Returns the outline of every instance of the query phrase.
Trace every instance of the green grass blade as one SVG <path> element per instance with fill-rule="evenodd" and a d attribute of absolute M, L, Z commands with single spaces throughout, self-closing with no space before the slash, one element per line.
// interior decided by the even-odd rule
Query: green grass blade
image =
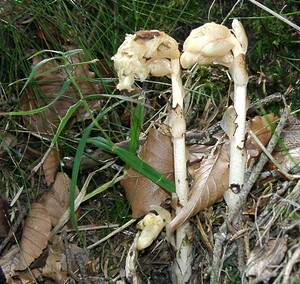
<path fill-rule="evenodd" d="M 139 100 L 143 103 L 137 105 L 135 110 L 133 114 L 132 124 L 131 126 L 130 137 L 129 150 L 130 152 L 135 154 L 138 148 L 139 138 L 143 122 L 144 112 L 144 108 L 143 104 L 145 101 L 145 100 L 141 95 L 141 98 Z"/>
<path fill-rule="evenodd" d="M 26 111 L 21 111 L 9 112 L 5 113 L 1 112 L 0 115 L 7 116 L 16 116 L 31 115 L 40 113 L 47 109 L 51 106 L 63 95 L 65 91 L 69 86 L 71 82 L 70 80 L 66 80 L 61 88 L 59 92 L 56 96 L 51 102 L 44 106 L 34 109 Z"/>
<path fill-rule="evenodd" d="M 167 191 L 173 193 L 171 192 L 175 192 L 175 184 L 142 160 L 138 157 L 132 153 L 126 150 L 115 145 L 111 142 L 101 137 L 97 137 L 95 138 L 91 138 L 87 139 L 87 142 L 99 147 L 104 150 L 115 154 L 119 156 L 119 158 L 123 160 L 126 164 L 136 171 Z"/>
<path fill-rule="evenodd" d="M 80 166 L 81 160 L 84 154 L 85 145 L 86 145 L 88 137 L 89 137 L 92 130 L 95 126 L 99 120 L 100 120 L 112 109 L 123 103 L 123 102 L 124 101 L 120 100 L 118 102 L 114 103 L 111 107 L 104 110 L 97 116 L 87 128 L 83 134 L 83 135 L 79 142 L 76 153 L 73 166 L 71 183 L 70 188 L 70 218 L 73 226 L 79 238 L 85 247 L 85 243 L 83 238 L 79 230 L 75 213 L 75 196 L 76 188 Z"/>
<path fill-rule="evenodd" d="M 73 115 L 73 114 L 82 103 L 82 101 L 78 101 L 67 110 L 66 114 L 61 120 L 59 124 L 56 132 L 55 135 L 52 140 L 50 148 L 56 143 L 62 132 L 69 120 Z"/>
<path fill-rule="evenodd" d="M 138 104 L 134 112 L 133 117 L 130 134 L 130 138 L 129 149 L 131 153 L 136 153 L 136 152 L 138 148 L 139 138 L 143 121 L 144 111 L 144 106 Z"/>
<path fill-rule="evenodd" d="M 84 246 L 86 246 L 85 242 L 79 230 L 75 213 L 75 196 L 76 188 L 80 166 L 80 162 L 83 155 L 86 142 L 87 138 L 88 138 L 93 126 L 93 124 L 91 124 L 85 132 L 78 145 L 77 151 L 75 157 L 73 168 L 72 175 L 70 190 L 70 218 L 73 226 L 79 238 Z"/>
<path fill-rule="evenodd" d="M 101 193 L 111 187 L 115 184 L 122 180 L 124 176 L 125 175 L 118 176 L 119 172 L 113 179 L 102 185 L 88 194 L 86 194 L 83 200 L 83 202 L 88 200 L 96 195 L 100 194 Z"/>

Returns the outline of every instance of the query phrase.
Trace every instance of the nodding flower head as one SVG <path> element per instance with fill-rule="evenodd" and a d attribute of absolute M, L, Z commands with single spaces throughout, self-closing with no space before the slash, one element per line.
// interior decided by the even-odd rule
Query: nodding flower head
<path fill-rule="evenodd" d="M 232 62 L 234 57 L 238 56 L 240 53 L 245 54 L 247 50 L 247 38 L 243 26 L 239 21 L 235 19 L 232 25 L 232 32 L 226 27 L 222 25 L 214 23 L 208 23 L 191 31 L 183 46 L 184 52 L 181 57 L 180 61 L 183 68 L 188 68 L 196 63 L 204 64 L 212 64 L 212 63 L 224 65 L 228 67 Z"/>
<path fill-rule="evenodd" d="M 178 44 L 174 39 L 163 32 L 156 30 L 143 31 L 139 31 L 133 35 L 128 34 L 116 53 L 112 58 L 115 67 L 118 73 L 119 81 L 117 86 L 118 90 L 125 89 L 132 92 L 134 81 L 136 79 L 143 81 L 149 76 L 154 76 L 159 77 L 169 75 L 172 73 L 170 60 L 179 58 L 180 54 L 178 48 Z"/>

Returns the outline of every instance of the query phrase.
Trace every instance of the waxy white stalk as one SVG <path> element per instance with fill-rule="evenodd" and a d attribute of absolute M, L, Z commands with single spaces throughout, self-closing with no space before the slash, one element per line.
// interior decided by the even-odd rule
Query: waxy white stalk
<path fill-rule="evenodd" d="M 247 102 L 247 92 L 248 76 L 244 56 L 244 54 L 240 54 L 234 58 L 233 61 L 229 67 L 229 71 L 234 82 L 233 106 L 236 112 L 236 118 L 234 122 L 236 126 L 235 132 L 230 141 L 230 167 L 229 184 L 230 188 L 224 193 L 224 198 L 230 210 L 232 210 L 235 206 L 239 197 L 239 193 L 244 185 L 244 177 L 246 169 L 247 155 L 245 147 L 246 121 L 246 115 L 248 107 Z"/>
<path fill-rule="evenodd" d="M 213 23 L 206 24 L 192 31 L 190 35 L 186 40 L 184 44 L 184 52 L 181 57 L 181 63 L 184 68 L 188 68 L 195 63 L 204 64 L 220 64 L 229 68 L 229 72 L 234 82 L 233 106 L 236 112 L 236 119 L 231 123 L 235 124 L 236 128 L 230 141 L 230 165 L 229 188 L 224 195 L 225 200 L 230 210 L 234 208 L 239 198 L 239 192 L 242 188 L 244 183 L 244 177 L 246 165 L 246 155 L 244 147 L 245 137 L 245 132 L 247 105 L 247 89 L 248 77 L 245 59 L 245 54 L 247 50 L 248 42 L 243 26 L 238 20 L 234 19 L 232 24 L 233 34 L 229 29 L 224 26 Z"/>
<path fill-rule="evenodd" d="M 176 192 L 180 206 L 176 207 L 176 216 L 181 209 L 181 206 L 185 206 L 188 201 L 189 188 L 188 183 L 186 162 L 187 164 L 187 152 L 185 142 L 185 138 L 186 124 L 183 107 L 184 93 L 181 78 L 181 66 L 180 66 L 179 58 L 171 60 L 171 67 L 172 71 L 171 75 L 172 83 L 172 92 L 173 96 L 170 124 L 173 141 L 174 161 L 174 174 L 175 178 Z M 187 222 L 176 229 L 176 261 L 174 261 L 173 268 L 175 277 L 172 280 L 174 284 L 187 283 L 191 276 L 191 265 L 193 257 L 192 246 L 189 239 L 190 223 Z"/>
<path fill-rule="evenodd" d="M 176 192 L 180 206 L 184 206 L 187 203 L 189 191 L 187 177 L 187 156 L 185 142 L 185 135 L 186 125 L 183 110 L 183 105 L 184 93 L 181 78 L 180 54 L 177 42 L 172 38 L 161 31 L 142 31 L 138 32 L 134 35 L 127 35 L 125 41 L 119 48 L 117 53 L 113 58 L 115 67 L 118 71 L 119 82 L 117 89 L 126 89 L 131 91 L 135 79 L 144 80 L 150 75 L 158 77 L 167 75 L 171 76 L 172 84 L 172 108 L 167 122 L 169 125 L 173 140 L 174 156 L 174 174 L 175 178 Z M 191 225 L 187 222 L 176 230 L 176 246 L 177 250 L 174 271 L 176 276 L 173 282 L 174 284 L 187 283 L 191 275 L 192 249 L 187 233 Z M 179 212 L 177 207 L 176 212 Z"/>

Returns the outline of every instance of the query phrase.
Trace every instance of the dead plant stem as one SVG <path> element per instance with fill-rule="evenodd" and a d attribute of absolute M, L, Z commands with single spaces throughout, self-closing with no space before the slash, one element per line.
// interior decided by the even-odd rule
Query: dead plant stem
<path fill-rule="evenodd" d="M 250 135 L 256 142 L 259 145 L 261 149 L 264 153 L 269 159 L 276 167 L 287 179 L 291 180 L 295 178 L 300 178 L 300 176 L 298 175 L 294 175 L 290 174 L 284 170 L 281 166 L 271 154 L 271 153 L 267 151 L 267 150 L 258 138 L 253 132 L 254 131 L 249 130 L 248 132 Z"/>
<path fill-rule="evenodd" d="M 185 96 L 181 79 L 181 69 L 179 59 L 171 59 L 172 77 L 172 106 L 171 115 L 173 115 L 173 119 L 171 123 L 171 131 L 173 140 L 174 156 L 174 171 L 176 190 L 179 202 L 182 206 L 186 205 L 188 201 L 189 187 L 187 177 L 187 155 L 185 141 L 186 124 L 185 119 L 183 103 L 184 97 Z M 187 235 L 190 229 L 190 223 L 187 222 L 176 229 L 176 246 L 177 250 L 176 255 L 176 260 L 173 267 L 177 280 L 173 279 L 173 283 L 186 283 L 191 276 L 192 248 L 191 244 Z M 176 210 L 176 216 L 181 209 L 178 207 Z"/>
<path fill-rule="evenodd" d="M 67 234 L 64 228 L 62 231 L 61 237 L 62 236 L 64 248 L 65 250 L 66 262 L 67 268 L 67 272 L 70 277 L 69 282 L 71 283 L 69 284 L 74 284 L 77 282 L 73 279 L 75 278 L 78 277 L 73 274 L 72 267 L 71 263 L 72 263 L 71 255 L 69 247 L 67 238 Z M 79 278 L 76 279 L 79 280 Z"/>
<path fill-rule="evenodd" d="M 87 251 L 88 250 L 92 249 L 96 247 L 103 242 L 109 239 L 115 235 L 119 233 L 124 230 L 124 229 L 128 227 L 135 222 L 136 222 L 136 219 L 132 219 L 130 220 L 119 228 L 109 234 L 105 237 L 93 244 L 87 247 Z"/>
<path fill-rule="evenodd" d="M 298 31 L 300 31 L 300 27 L 281 15 L 270 9 L 264 5 L 255 0 L 248 0 L 260 8 L 274 16 L 285 23 L 289 25 Z"/>
<path fill-rule="evenodd" d="M 298 247 L 294 252 L 292 256 L 289 260 L 286 266 L 285 265 L 283 280 L 282 284 L 288 284 L 290 279 L 290 275 L 295 264 L 296 263 L 299 261 L 300 255 L 300 246 L 298 243 Z"/>

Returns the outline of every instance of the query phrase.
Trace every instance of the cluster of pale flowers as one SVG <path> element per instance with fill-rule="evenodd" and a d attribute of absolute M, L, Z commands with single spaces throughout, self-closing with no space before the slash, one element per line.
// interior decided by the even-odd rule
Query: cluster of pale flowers
<path fill-rule="evenodd" d="M 232 26 L 233 28 L 233 33 L 225 26 L 219 24 L 211 23 L 204 24 L 204 25 L 191 31 L 183 46 L 184 52 L 181 57 L 181 64 L 183 68 L 188 68 L 194 64 L 197 63 L 204 65 L 209 64 L 221 64 L 228 67 L 232 62 L 234 57 L 238 56 L 240 54 L 245 54 L 247 50 L 247 38 L 244 32 L 244 30 L 240 22 L 234 19 Z"/>
<path fill-rule="evenodd" d="M 157 30 L 141 31 L 135 33 L 134 35 L 128 34 L 116 53 L 112 58 L 118 74 L 119 82 L 117 86 L 119 90 L 125 89 L 129 91 L 133 91 L 134 81 L 137 80 L 144 81 L 150 76 L 158 77 L 171 76 L 172 80 L 173 100 L 177 101 L 175 96 L 180 97 L 179 102 L 183 103 L 183 98 L 182 85 L 180 75 L 180 68 L 188 68 L 197 63 L 202 65 L 213 64 L 220 64 L 229 68 L 229 72 L 235 84 L 234 98 L 239 97 L 239 102 L 243 107 L 236 108 L 236 114 L 240 121 L 235 121 L 237 133 L 235 139 L 232 139 L 232 152 L 234 157 L 230 160 L 231 176 L 235 177 L 230 180 L 231 184 L 243 184 L 243 179 L 239 177 L 236 180 L 235 175 L 237 171 L 241 172 L 242 151 L 237 151 L 237 146 L 244 143 L 245 129 L 246 95 L 246 88 L 248 81 L 248 75 L 245 60 L 245 55 L 248 45 L 247 37 L 242 24 L 234 18 L 231 31 L 226 26 L 214 23 L 208 23 L 191 31 L 183 45 L 184 52 L 181 55 L 178 47 L 178 43 L 174 39 L 163 32 Z M 178 144 L 174 143 L 175 181 L 176 175 L 180 171 L 176 171 L 176 159 L 182 161 L 186 160 L 184 148 L 184 135 L 180 135 L 183 139 L 183 143 L 179 144 L 181 150 L 175 151 Z M 148 215 L 141 229 L 144 230 L 154 225 L 161 230 L 166 224 L 160 220 L 154 219 Z M 150 245 L 157 235 L 157 231 L 155 235 L 150 237 L 151 241 L 141 242 L 145 244 L 139 244 L 140 249 Z M 174 128 L 178 128 L 180 120 L 176 115 L 177 120 L 174 124 Z M 184 192 L 184 188 L 180 189 L 176 186 L 176 192 L 179 197 L 181 189 Z M 184 163 L 180 169 L 186 171 Z M 183 154 L 178 158 L 175 153 Z M 180 110 L 183 111 L 183 107 L 180 103 Z M 238 161 L 234 163 L 231 161 Z"/>
<path fill-rule="evenodd" d="M 180 55 L 178 48 L 178 44 L 174 39 L 163 32 L 155 30 L 149 31 L 140 31 L 133 35 L 127 34 L 125 40 L 119 48 L 117 54 L 111 58 L 118 73 L 119 83 L 116 87 L 120 90 L 125 89 L 129 91 L 133 90 L 133 86 L 135 79 L 140 79 L 138 80 L 143 81 L 150 76 L 162 77 L 171 74 L 171 67 L 170 60 L 179 57 Z"/>
<path fill-rule="evenodd" d="M 133 35 L 128 34 L 116 53 L 112 58 L 115 67 L 118 73 L 119 83 L 116 87 L 120 90 L 125 89 L 132 92 L 135 79 L 143 81 L 149 76 L 160 77 L 170 75 L 172 71 L 171 68 L 170 60 L 179 58 L 180 54 L 178 48 L 178 44 L 174 39 L 163 32 L 155 30 L 149 31 L 140 31 Z M 183 46 L 184 51 L 180 58 L 180 63 L 183 68 L 188 68 L 197 63 L 205 65 L 208 64 L 220 64 L 229 67 L 235 58 L 241 54 L 245 54 L 247 50 L 248 42 L 243 26 L 238 20 L 234 19 L 232 25 L 232 32 L 226 26 L 214 23 L 208 23 L 191 31 Z"/>

